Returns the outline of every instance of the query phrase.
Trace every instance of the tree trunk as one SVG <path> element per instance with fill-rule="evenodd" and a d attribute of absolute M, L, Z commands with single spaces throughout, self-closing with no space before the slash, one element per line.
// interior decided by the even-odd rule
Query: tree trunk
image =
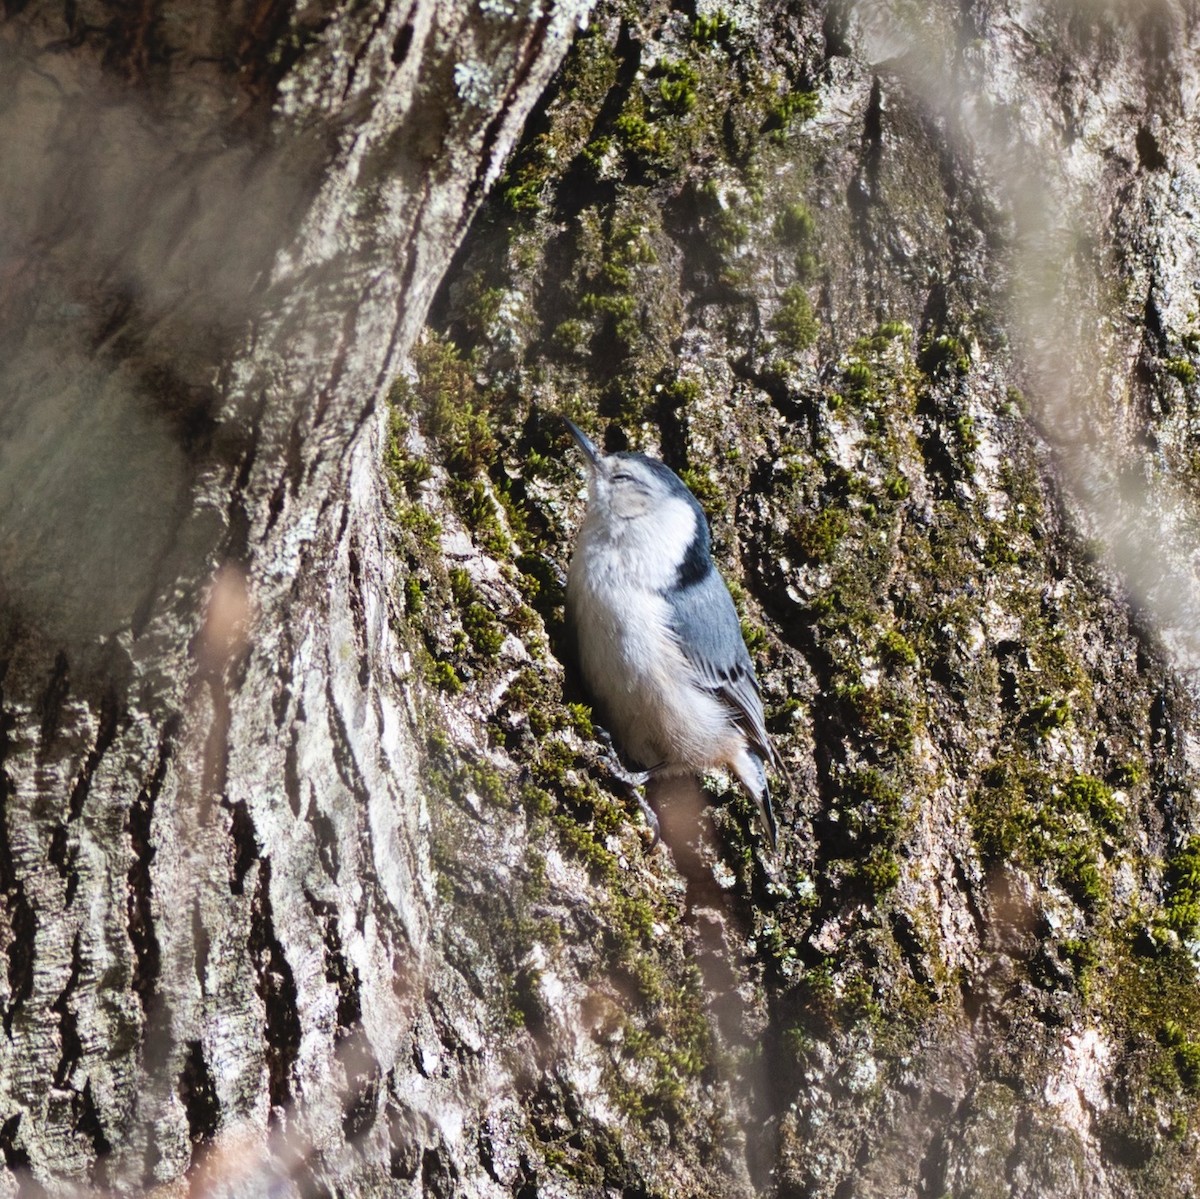
<path fill-rule="evenodd" d="M 1200 865 L 1194 635 L 1197 179 L 1195 5 L 951 6 L 602 1 L 543 96 L 587 4 L 418 2 L 343 10 L 9 5 L 0 33 L 0 799 L 3 805 L 0 1135 L 8 1192 L 123 1191 L 393 1195 L 1163 1196 L 1195 1190 L 1200 1079 Z M 764 854 L 745 798 L 720 778 L 657 796 L 666 844 L 652 849 L 561 661 L 561 577 L 580 512 L 581 469 L 553 414 L 567 411 L 613 447 L 649 448 L 682 472 L 711 515 L 720 565 L 734 585 L 792 787 L 780 796 L 781 852 Z M 450 260 L 532 108 L 523 140 L 453 264 Z"/>
<path fill-rule="evenodd" d="M 414 1031 L 424 1020 L 432 893 L 425 804 L 393 637 L 386 501 L 379 478 L 379 405 L 455 247 L 588 6 L 417 2 L 331 7 L 9 4 L 0 37 L 0 309 L 4 312 L 0 469 L 0 675 L 3 687 L 0 880 L 4 893 L 0 1135 L 10 1185 L 35 1193 L 89 1180 L 123 1191 L 178 1178 L 213 1144 L 233 1147 L 209 1162 L 258 1195 L 268 1129 L 295 1186 L 379 1195 L 439 1170 L 441 1092 L 460 1089 L 454 1077 L 415 1090 L 408 1080 Z"/>

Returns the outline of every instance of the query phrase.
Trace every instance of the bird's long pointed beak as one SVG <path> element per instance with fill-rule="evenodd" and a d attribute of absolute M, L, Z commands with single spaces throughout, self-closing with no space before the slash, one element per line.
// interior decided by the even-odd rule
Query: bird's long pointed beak
<path fill-rule="evenodd" d="M 576 442 L 584 453 L 592 467 L 598 466 L 602 455 L 590 438 L 573 422 L 565 416 L 562 419 Z"/>

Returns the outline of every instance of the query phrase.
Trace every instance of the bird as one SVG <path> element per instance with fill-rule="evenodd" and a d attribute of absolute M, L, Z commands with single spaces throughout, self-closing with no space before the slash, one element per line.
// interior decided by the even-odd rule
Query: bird
<path fill-rule="evenodd" d="M 576 536 L 567 575 L 564 615 L 582 680 L 600 719 L 624 757 L 643 770 L 635 781 L 699 774 L 711 768 L 729 767 L 753 800 L 761 828 L 772 851 L 777 848 L 777 826 L 767 778 L 768 763 L 786 780 L 785 768 L 767 732 L 759 685 L 730 592 L 713 561 L 708 521 L 696 498 L 680 477 L 663 462 L 638 452 L 603 453 L 573 421 L 562 418 L 587 461 L 589 477 L 588 507 Z M 638 798 L 658 839 L 657 818 L 643 799 Z"/>

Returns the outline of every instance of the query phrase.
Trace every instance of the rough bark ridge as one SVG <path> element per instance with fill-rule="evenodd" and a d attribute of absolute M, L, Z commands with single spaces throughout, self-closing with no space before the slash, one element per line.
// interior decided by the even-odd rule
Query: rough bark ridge
<path fill-rule="evenodd" d="M 422 1003 L 430 895 L 422 796 L 388 635 L 389 582 L 373 413 L 468 222 L 589 4 L 401 2 L 340 6 L 148 4 L 122 7 L 8 3 L 0 30 L 0 427 L 0 881 L 5 969 L 0 971 L 0 1141 L 7 1185 L 36 1193 L 90 1180 L 124 1191 L 180 1176 L 217 1139 L 245 1150 L 213 1161 L 257 1195 L 267 1126 L 298 1187 L 341 1185 L 366 1196 L 439 1173 L 438 1092 L 460 1089 L 461 1067 L 422 1087 L 408 1079 L 413 1022 L 434 1019 Z"/>

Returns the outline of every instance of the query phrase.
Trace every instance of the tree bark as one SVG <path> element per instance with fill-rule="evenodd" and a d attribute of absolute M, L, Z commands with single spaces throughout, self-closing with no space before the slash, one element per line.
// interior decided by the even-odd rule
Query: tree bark
<path fill-rule="evenodd" d="M 0 35 L 0 891 L 0 1144 L 8 1190 L 391 1195 L 1162 1196 L 1195 1190 L 1200 1079 L 1200 855 L 1193 640 L 1196 174 L 1194 5 L 1020 7 L 602 1 L 546 91 L 587 4 L 414 2 L 351 9 L 8 4 Z M 651 849 L 561 665 L 561 574 L 580 511 L 580 473 L 553 415 L 566 410 L 614 448 L 649 448 L 682 472 L 709 511 L 794 786 L 778 796 L 781 853 L 763 853 L 748 804 L 718 778 L 657 796 L 666 845 Z"/>
<path fill-rule="evenodd" d="M 338 1187 L 379 1195 L 438 1167 L 437 1083 L 415 1095 L 397 1075 L 423 1003 L 431 898 L 425 804 L 389 619 L 393 606 L 376 414 L 454 249 L 589 4 L 550 4 L 380 3 L 353 7 L 9 4 L 0 39 L 0 306 L 4 313 L 0 469 L 0 676 L 2 687 L 0 887 L 4 891 L 0 1131 L 9 1187 L 33 1193 L 91 1181 L 123 1192 L 179 1178 L 214 1144 L 239 1147 L 209 1162 L 260 1194 L 269 1129 L 294 1191 Z"/>

